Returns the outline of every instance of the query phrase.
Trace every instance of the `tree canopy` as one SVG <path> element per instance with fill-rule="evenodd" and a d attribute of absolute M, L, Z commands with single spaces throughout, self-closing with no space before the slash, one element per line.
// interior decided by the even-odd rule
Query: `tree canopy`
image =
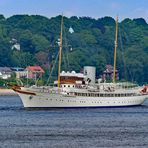
<path fill-rule="evenodd" d="M 56 59 L 56 56 L 58 52 L 58 46 L 57 42 L 60 35 L 60 26 L 61 16 L 52 17 L 50 19 L 43 16 L 37 15 L 15 15 L 6 19 L 3 15 L 0 15 L 0 66 L 8 66 L 12 67 L 14 66 L 25 67 L 29 65 L 34 65 L 38 64 L 44 68 L 48 72 L 50 71 Z M 80 71 L 84 66 L 89 65 L 96 66 L 97 70 L 98 77 L 104 69 L 106 64 L 110 64 L 113 65 L 113 53 L 114 49 L 115 27 L 115 20 L 111 17 L 107 16 L 102 18 L 96 19 L 88 17 L 81 17 L 73 16 L 69 18 L 64 17 L 63 50 L 64 55 L 63 60 L 69 64 L 67 69 L 63 65 L 63 70 L 70 70 Z M 119 71 L 120 79 L 132 80 L 142 84 L 144 83 L 148 83 L 148 25 L 143 18 L 132 19 L 127 18 L 119 23 L 118 49 L 117 52 L 117 68 Z M 20 44 L 20 50 L 12 49 L 12 46 L 17 43 Z M 74 32 L 70 34 L 69 29 L 71 26 Z M 12 42 L 13 39 L 16 42 Z"/>

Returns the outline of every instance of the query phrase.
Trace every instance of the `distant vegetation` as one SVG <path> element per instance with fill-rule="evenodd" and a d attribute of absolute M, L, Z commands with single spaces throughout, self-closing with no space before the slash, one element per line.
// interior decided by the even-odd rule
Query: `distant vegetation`
<path fill-rule="evenodd" d="M 6 19 L 3 15 L 0 15 L 0 66 L 7 66 L 12 67 L 16 66 L 21 67 L 25 67 L 29 65 L 40 65 L 45 69 L 46 73 L 45 77 L 47 78 L 55 60 L 58 52 L 58 48 L 57 41 L 59 37 L 60 31 L 60 26 L 61 16 L 54 17 L 50 19 L 42 16 L 36 15 L 15 15 L 11 17 Z M 64 45 L 63 51 L 64 55 L 63 62 L 63 70 L 73 70 L 78 71 L 82 70 L 83 66 L 88 65 L 92 65 L 97 67 L 97 75 L 99 76 L 104 69 L 106 64 L 113 64 L 114 37 L 115 35 L 115 21 L 112 17 L 107 17 L 95 19 L 88 17 L 78 17 L 74 16 L 70 18 L 64 17 L 64 26 L 65 26 L 63 39 Z M 119 23 L 118 51 L 117 52 L 117 68 L 120 74 L 120 78 L 128 80 L 136 81 L 139 83 L 148 83 L 148 25 L 144 19 L 140 18 L 132 20 L 128 18 Z M 12 51 L 12 39 L 17 40 L 21 47 L 20 51 L 15 49 L 15 47 Z M 69 27 L 73 27 L 74 33 L 69 33 Z M 64 63 L 67 63 L 66 67 Z"/>

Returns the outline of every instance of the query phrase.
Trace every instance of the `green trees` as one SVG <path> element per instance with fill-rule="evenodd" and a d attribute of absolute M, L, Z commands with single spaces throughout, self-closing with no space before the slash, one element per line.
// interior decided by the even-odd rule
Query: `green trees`
<path fill-rule="evenodd" d="M 17 66 L 15 67 L 24 67 L 24 68 L 28 66 L 28 65 L 32 65 L 36 64 L 37 61 L 36 61 L 34 56 L 28 52 L 26 52 L 14 50 L 15 51 L 11 51 L 12 55 L 11 53 L 11 60 L 10 58 L 11 62 L 11 66 L 13 67 Z"/>
<path fill-rule="evenodd" d="M 29 65 L 33 65 L 38 64 L 46 69 L 46 77 L 53 64 L 56 59 L 56 56 L 58 52 L 58 46 L 57 42 L 60 34 L 60 26 L 61 16 L 53 17 L 49 19 L 45 17 L 37 15 L 15 15 L 7 19 L 2 15 L 0 15 L 0 66 L 14 66 L 25 67 Z M 97 75 L 99 76 L 104 69 L 106 64 L 110 64 L 113 65 L 114 37 L 115 37 L 115 20 L 110 17 L 106 17 L 95 19 L 88 17 L 78 17 L 74 16 L 69 18 L 64 17 L 64 27 L 65 25 L 63 36 L 63 52 L 67 54 L 65 59 L 67 59 L 69 64 L 68 70 L 74 70 L 78 72 L 86 65 L 91 65 L 97 67 Z M 140 83 L 148 83 L 148 61 L 147 63 L 148 55 L 148 25 L 144 19 L 140 18 L 132 20 L 128 18 L 119 23 L 118 51 L 117 49 L 117 67 L 120 74 L 120 78 L 130 80 L 136 81 Z M 20 44 L 21 50 L 19 51 L 15 49 L 12 50 L 12 43 L 9 42 L 14 39 Z M 75 32 L 71 34 L 68 31 L 71 26 Z M 66 67 L 62 66 L 64 68 Z"/>

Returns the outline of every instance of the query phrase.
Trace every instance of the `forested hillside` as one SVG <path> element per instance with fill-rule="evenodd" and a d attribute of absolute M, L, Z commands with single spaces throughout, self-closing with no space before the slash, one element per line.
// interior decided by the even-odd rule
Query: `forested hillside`
<path fill-rule="evenodd" d="M 49 71 L 50 71 L 57 56 L 58 50 L 58 46 L 57 42 L 60 34 L 60 26 L 61 16 L 54 17 L 50 19 L 42 16 L 34 15 L 17 15 L 7 18 L 0 14 L 0 66 L 8 66 L 12 67 L 16 66 L 21 67 L 25 67 L 29 65 L 40 65 L 46 70 L 47 76 Z M 74 16 L 69 18 L 64 17 L 64 23 L 63 46 L 63 60 L 62 69 L 71 71 L 72 70 L 78 71 L 82 70 L 83 66 L 87 65 L 91 65 L 96 66 L 97 70 L 98 77 L 104 69 L 106 64 L 110 64 L 113 65 L 113 52 L 114 48 L 115 28 L 115 20 L 110 17 L 105 17 L 97 19 L 86 17 L 78 17 Z M 119 23 L 118 49 L 117 52 L 117 69 L 119 70 L 120 78 L 121 79 L 136 81 L 139 83 L 148 83 L 148 25 L 144 19 L 140 18 L 132 20 L 128 18 Z M 11 47 L 16 44 L 20 44 L 20 50 Z M 70 26 L 75 32 L 71 33 L 70 34 L 69 30 Z"/>

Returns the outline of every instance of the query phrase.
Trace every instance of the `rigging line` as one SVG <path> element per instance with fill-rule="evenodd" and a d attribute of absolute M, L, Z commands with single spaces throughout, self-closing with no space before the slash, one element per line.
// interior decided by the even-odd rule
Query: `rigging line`
<path fill-rule="evenodd" d="M 58 53 L 56 57 L 56 60 L 54 61 L 53 66 L 50 73 L 47 81 L 46 86 L 48 86 L 50 79 L 54 69 L 56 64 L 58 60 L 59 52 Z"/>
<path fill-rule="evenodd" d="M 24 85 L 22 81 L 20 80 L 22 79 L 16 78 L 16 81 L 18 85 L 23 86 Z"/>
<path fill-rule="evenodd" d="M 67 48 L 67 44 L 65 32 L 64 22 L 63 25 L 63 34 L 64 38 L 63 43 L 66 45 L 64 46 L 64 45 L 62 46 L 64 50 L 64 48 L 65 46 L 65 49 L 67 49 L 66 46 Z M 68 68 L 68 64 L 67 66 L 68 61 L 66 61 L 67 59 L 66 60 L 66 55 L 63 51 L 62 54 L 62 56 L 64 64 L 65 70 Z M 65 41 L 65 42 L 64 43 L 64 41 Z"/>
<path fill-rule="evenodd" d="M 62 55 L 62 56 L 64 63 L 65 71 L 68 67 L 66 61 L 65 55 L 64 51 Z"/>
<path fill-rule="evenodd" d="M 65 47 L 66 51 L 66 55 L 67 65 L 68 70 L 69 68 L 69 63 L 68 50 L 68 46 L 69 48 L 68 43 L 66 36 L 66 32 L 65 27 L 63 27 L 64 36 L 65 44 L 66 49 Z"/>
<path fill-rule="evenodd" d="M 134 74 L 132 77 L 132 72 L 130 71 L 130 67 L 127 67 L 127 70 L 130 77 L 132 79 L 131 82 L 134 82 Z"/>
<path fill-rule="evenodd" d="M 123 49 L 123 43 L 122 39 L 121 30 L 119 26 L 119 37 L 121 45 L 121 54 L 123 62 L 124 68 L 124 73 L 126 81 L 128 77 L 127 76 L 127 70 L 128 72 L 130 77 L 131 77 L 133 83 L 134 79 L 134 75 L 133 77 L 129 67 L 127 66 L 126 61 L 124 57 L 124 52 L 123 51 L 124 47 Z M 128 37 L 127 36 L 127 38 L 128 38 Z"/>
<path fill-rule="evenodd" d="M 123 40 L 122 42 L 121 30 L 119 26 L 119 36 L 121 48 L 121 57 L 123 61 L 124 70 L 123 74 L 124 72 L 125 79 L 127 79 L 127 75 L 126 66 L 124 55 L 123 50 Z"/>

